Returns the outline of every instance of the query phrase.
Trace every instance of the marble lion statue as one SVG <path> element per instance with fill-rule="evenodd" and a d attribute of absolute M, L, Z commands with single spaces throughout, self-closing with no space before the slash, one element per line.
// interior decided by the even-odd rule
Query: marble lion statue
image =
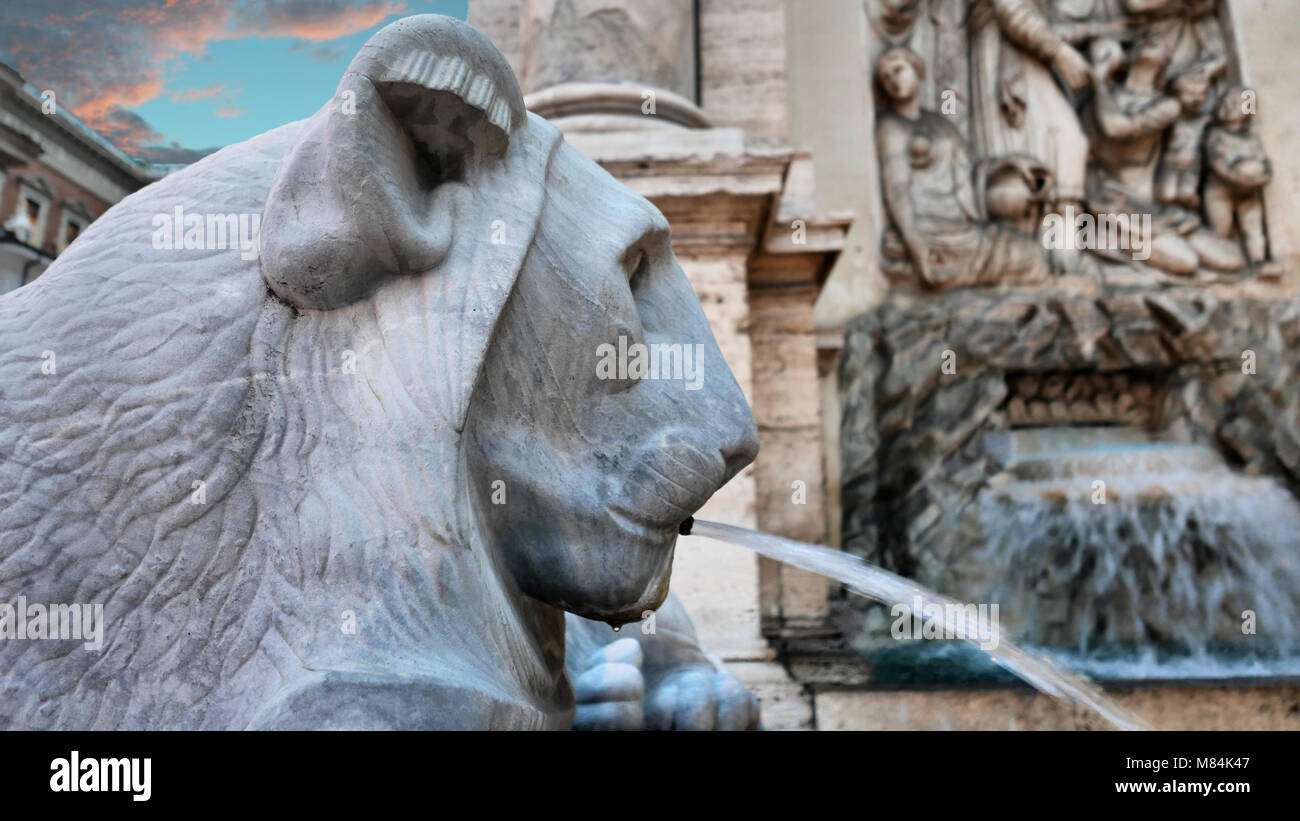
<path fill-rule="evenodd" d="M 93 224 L 37 281 L 0 299 L 0 728 L 755 728 L 756 700 L 701 650 L 681 607 L 669 598 L 653 634 L 612 630 L 664 605 L 679 526 L 757 453 L 754 420 L 670 247 L 668 225 L 658 210 L 566 144 L 555 127 L 525 110 L 515 76 L 493 44 L 463 21 L 424 14 L 391 23 L 362 47 L 329 102 L 313 116 L 227 148 L 126 198 Z M 700 345 L 701 389 L 668 379 L 599 378 L 598 349 L 622 342 Z M 221 231 L 258 223 L 261 243 L 240 252 Z"/>

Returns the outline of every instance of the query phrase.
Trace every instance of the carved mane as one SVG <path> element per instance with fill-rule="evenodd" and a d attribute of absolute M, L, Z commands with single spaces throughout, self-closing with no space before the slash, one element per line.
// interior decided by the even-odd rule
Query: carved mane
<path fill-rule="evenodd" d="M 327 311 L 292 305 L 268 292 L 261 265 L 232 250 L 158 250 L 151 243 L 156 214 L 262 214 L 288 161 L 338 101 L 314 117 L 232 146 L 125 199 L 97 221 L 33 284 L 0 298 L 0 600 L 104 604 L 104 648 L 97 654 L 61 641 L 0 641 L 0 728 L 244 727 L 283 722 L 284 710 L 313 727 L 377 721 L 348 711 L 371 689 L 424 687 L 410 713 L 384 717 L 389 726 L 429 726 L 431 713 L 446 726 L 565 726 L 571 713 L 562 682 L 562 615 L 519 595 L 480 539 L 459 447 L 469 400 L 495 324 L 531 242 L 559 132 L 534 116 L 516 125 L 507 154 L 440 196 L 455 209 L 456 229 L 437 268 L 393 280 L 367 297 Z M 513 245 L 483 243 L 495 218 L 508 222 Z M 486 95 L 480 101 L 494 124 L 507 112 Z M 42 374 L 45 351 L 55 353 L 56 374 Z M 356 635 L 342 631 L 346 610 L 356 614 Z M 318 691 L 310 706 L 294 701 L 306 687 Z"/>

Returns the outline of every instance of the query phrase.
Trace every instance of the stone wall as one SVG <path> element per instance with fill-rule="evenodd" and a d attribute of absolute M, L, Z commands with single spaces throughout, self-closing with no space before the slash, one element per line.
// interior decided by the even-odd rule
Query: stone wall
<path fill-rule="evenodd" d="M 1019 400 L 1008 386 L 1024 379 L 1055 381 L 1062 395 L 1051 400 L 1066 409 L 1064 390 L 1079 378 L 1124 379 L 1130 386 L 1147 377 L 1163 388 L 1152 394 L 1151 433 L 1163 441 L 1208 444 L 1244 475 L 1273 476 L 1300 492 L 1300 361 L 1293 354 L 1300 342 L 1300 301 L 1221 300 L 1200 289 L 1186 287 L 1155 293 L 1116 290 L 1074 295 L 1027 292 L 963 292 L 912 304 L 899 294 L 850 323 L 841 362 L 844 526 L 844 547 L 961 600 L 987 601 L 988 569 L 973 550 L 981 532 L 979 499 L 1006 466 L 988 435 L 1011 428 L 1008 405 Z"/>
<path fill-rule="evenodd" d="M 698 0 L 700 68 L 700 103 L 715 125 L 741 127 L 751 141 L 784 142 L 788 139 L 786 45 L 784 4 L 779 0 Z"/>
<path fill-rule="evenodd" d="M 982 730 L 1110 730 L 1096 714 L 1026 689 L 997 688 L 981 690 L 928 690 L 855 692 L 831 691 L 817 694 L 815 701 L 820 730 Z M 1113 688 L 1107 694 L 1160 730 L 1300 730 L 1300 686 L 1230 686 Z"/>
<path fill-rule="evenodd" d="M 816 389 L 816 348 L 812 312 L 816 289 L 809 284 L 796 288 L 755 289 L 750 295 L 750 335 L 753 342 L 756 391 L 753 404 L 762 449 L 757 461 L 758 529 L 818 544 L 826 539 L 826 523 L 819 398 Z M 765 616 L 775 628 L 821 624 L 826 616 L 828 584 L 823 577 L 760 558 L 760 574 L 767 589 L 761 597 Z"/>

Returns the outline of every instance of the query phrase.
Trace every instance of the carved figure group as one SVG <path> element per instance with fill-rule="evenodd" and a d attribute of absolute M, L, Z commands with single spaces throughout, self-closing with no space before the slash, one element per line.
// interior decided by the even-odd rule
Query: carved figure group
<path fill-rule="evenodd" d="M 1257 103 L 1253 91 L 1240 85 L 1226 47 L 1217 0 L 872 0 L 868 11 L 884 50 L 876 60 L 877 99 L 876 146 L 889 222 L 882 245 L 886 272 L 893 279 L 912 277 L 929 288 L 1038 283 L 1055 273 L 1092 273 L 1116 265 L 1177 276 L 1274 276 L 1262 198 L 1273 169 L 1252 126 Z M 1042 239 L 1044 218 L 1109 219 L 1137 214 L 1150 232 L 1118 246 L 1053 247 Z M 965 70 L 954 70 L 953 42 L 965 45 Z M 943 77 L 928 77 L 927 64 L 943 66 Z M 921 100 L 953 102 L 932 110 Z"/>

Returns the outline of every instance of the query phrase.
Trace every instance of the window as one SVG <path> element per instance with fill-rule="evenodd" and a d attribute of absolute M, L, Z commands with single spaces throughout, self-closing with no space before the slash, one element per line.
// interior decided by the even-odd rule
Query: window
<path fill-rule="evenodd" d="M 62 211 L 60 227 L 56 237 L 56 253 L 60 253 L 81 234 L 94 218 L 85 204 L 78 200 L 71 200 L 62 202 Z"/>
<path fill-rule="evenodd" d="M 17 187 L 17 204 L 13 213 L 5 223 L 5 227 L 14 233 L 19 240 L 33 247 L 42 248 L 45 240 L 48 215 L 53 201 L 53 193 L 48 184 L 38 177 L 21 177 L 16 179 Z"/>
<path fill-rule="evenodd" d="M 69 216 L 65 210 L 62 229 L 56 243 L 57 253 L 62 253 L 79 235 L 82 230 L 84 224 L 79 217 Z"/>

